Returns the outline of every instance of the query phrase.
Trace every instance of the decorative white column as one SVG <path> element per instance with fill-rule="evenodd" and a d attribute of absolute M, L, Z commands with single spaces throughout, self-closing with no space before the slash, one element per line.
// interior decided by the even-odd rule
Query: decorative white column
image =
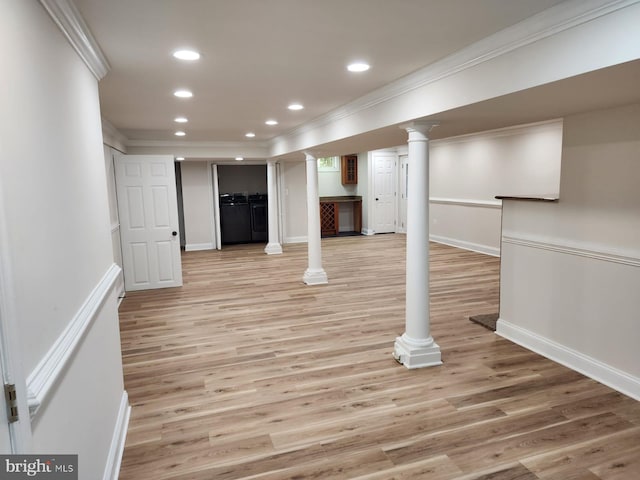
<path fill-rule="evenodd" d="M 277 203 L 278 197 L 276 181 L 276 161 L 270 158 L 267 162 L 267 179 L 268 223 L 268 242 L 264 250 L 266 254 L 282 254 L 282 247 L 279 240 L 279 223 Z"/>
<path fill-rule="evenodd" d="M 308 285 L 324 284 L 328 283 L 327 275 L 322 267 L 321 246 L 320 211 L 319 203 L 317 159 L 312 155 L 305 152 L 306 160 L 307 195 L 308 239 L 308 267 L 303 276 L 303 281 Z"/>
<path fill-rule="evenodd" d="M 407 368 L 418 368 L 442 364 L 440 348 L 434 341 L 430 333 L 429 300 L 429 188 L 428 133 L 438 123 L 420 123 L 416 122 L 404 127 L 408 133 L 408 185 L 406 251 L 406 319 L 405 334 L 396 338 L 393 357 Z"/>

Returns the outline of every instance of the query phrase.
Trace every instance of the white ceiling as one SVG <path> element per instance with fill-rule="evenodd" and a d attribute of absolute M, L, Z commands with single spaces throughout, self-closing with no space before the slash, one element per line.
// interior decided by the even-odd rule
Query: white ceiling
<path fill-rule="evenodd" d="M 112 69 L 99 84 L 102 115 L 130 140 L 179 140 L 173 134 L 178 128 L 188 132 L 182 140 L 215 142 L 266 141 L 450 54 L 463 47 L 561 2 L 556 0 L 103 0 L 74 0 L 109 61 Z M 203 56 L 199 62 L 186 64 L 173 59 L 171 52 L 182 47 L 196 48 Z M 360 75 L 347 72 L 345 66 L 353 60 L 364 60 L 371 64 L 371 70 Z M 186 100 L 176 99 L 171 92 L 180 87 L 192 89 L 194 98 Z M 292 101 L 302 102 L 306 109 L 292 113 L 286 107 Z M 349 147 L 362 144 L 363 149 L 397 144 L 366 146 L 369 137 L 363 136 Z M 188 116 L 189 123 L 180 127 L 172 121 L 178 115 Z M 264 123 L 269 117 L 280 121 L 278 126 L 268 127 Z M 398 131 L 389 131 L 388 142 L 396 141 Z M 492 122 L 476 111 L 485 128 Z M 257 133 L 252 141 L 243 136 L 248 130 Z M 378 134 L 378 143 L 386 137 Z"/>

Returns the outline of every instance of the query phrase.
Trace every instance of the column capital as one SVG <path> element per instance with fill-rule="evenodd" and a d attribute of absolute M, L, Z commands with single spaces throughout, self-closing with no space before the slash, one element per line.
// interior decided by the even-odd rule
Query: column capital
<path fill-rule="evenodd" d="M 399 126 L 410 134 L 415 132 L 421 134 L 426 140 L 429 132 L 434 128 L 440 125 L 439 121 L 434 120 L 432 121 L 415 121 Z"/>
<path fill-rule="evenodd" d="M 277 163 L 278 161 L 277 159 L 273 158 L 268 158 L 266 161 L 268 165 L 273 165 Z"/>
<path fill-rule="evenodd" d="M 317 159 L 317 157 L 313 154 L 310 152 L 304 151 L 306 152 L 303 152 L 305 156 L 305 160 L 308 161 L 316 161 Z"/>

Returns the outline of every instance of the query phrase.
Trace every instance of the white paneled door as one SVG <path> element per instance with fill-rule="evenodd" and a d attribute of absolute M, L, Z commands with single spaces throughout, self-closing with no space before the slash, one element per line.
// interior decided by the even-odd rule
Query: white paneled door
<path fill-rule="evenodd" d="M 388 154 L 378 154 L 373 158 L 374 168 L 374 229 L 376 233 L 390 233 L 396 231 L 395 221 L 396 217 L 396 155 L 392 153 Z"/>
<path fill-rule="evenodd" d="M 125 290 L 130 291 L 181 286 L 182 282 L 179 229 L 174 161 L 172 156 L 162 155 L 118 155 L 115 160 L 117 195 L 121 237 Z"/>

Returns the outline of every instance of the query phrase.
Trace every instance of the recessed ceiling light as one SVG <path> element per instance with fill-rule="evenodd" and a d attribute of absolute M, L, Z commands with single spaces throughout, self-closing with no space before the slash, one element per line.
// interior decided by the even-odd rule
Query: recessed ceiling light
<path fill-rule="evenodd" d="M 265 121 L 265 124 L 271 126 L 278 125 L 278 123 L 277 121 L 273 119 L 268 119 L 270 120 Z"/>
<path fill-rule="evenodd" d="M 236 157 L 235 158 L 236 161 L 240 161 L 244 160 L 244 158 L 240 156 Z"/>
<path fill-rule="evenodd" d="M 194 61 L 200 59 L 200 55 L 198 52 L 191 50 L 178 50 L 173 53 L 173 55 L 176 59 L 188 61 Z"/>
<path fill-rule="evenodd" d="M 302 110 L 304 107 L 304 106 L 298 103 L 293 103 L 288 106 L 288 109 L 296 111 L 298 110 Z"/>
<path fill-rule="evenodd" d="M 176 157 L 176 161 L 184 161 L 185 159 L 185 157 Z"/>
<path fill-rule="evenodd" d="M 191 91 L 187 90 L 177 90 L 174 92 L 174 96 L 181 98 L 190 98 L 194 95 L 193 94 Z"/>
<path fill-rule="evenodd" d="M 175 134 L 177 136 L 184 136 L 187 134 L 183 131 L 176 131 Z"/>
<path fill-rule="evenodd" d="M 249 132 L 245 134 L 245 137 L 251 138 L 255 137 L 255 133 L 251 132 Z"/>
<path fill-rule="evenodd" d="M 188 121 L 189 120 L 185 117 L 176 117 L 174 120 L 174 122 L 179 123 L 187 123 Z"/>
<path fill-rule="evenodd" d="M 362 62 L 356 62 L 347 66 L 347 69 L 351 72 L 363 72 L 369 70 L 370 66 L 369 64 Z"/>

